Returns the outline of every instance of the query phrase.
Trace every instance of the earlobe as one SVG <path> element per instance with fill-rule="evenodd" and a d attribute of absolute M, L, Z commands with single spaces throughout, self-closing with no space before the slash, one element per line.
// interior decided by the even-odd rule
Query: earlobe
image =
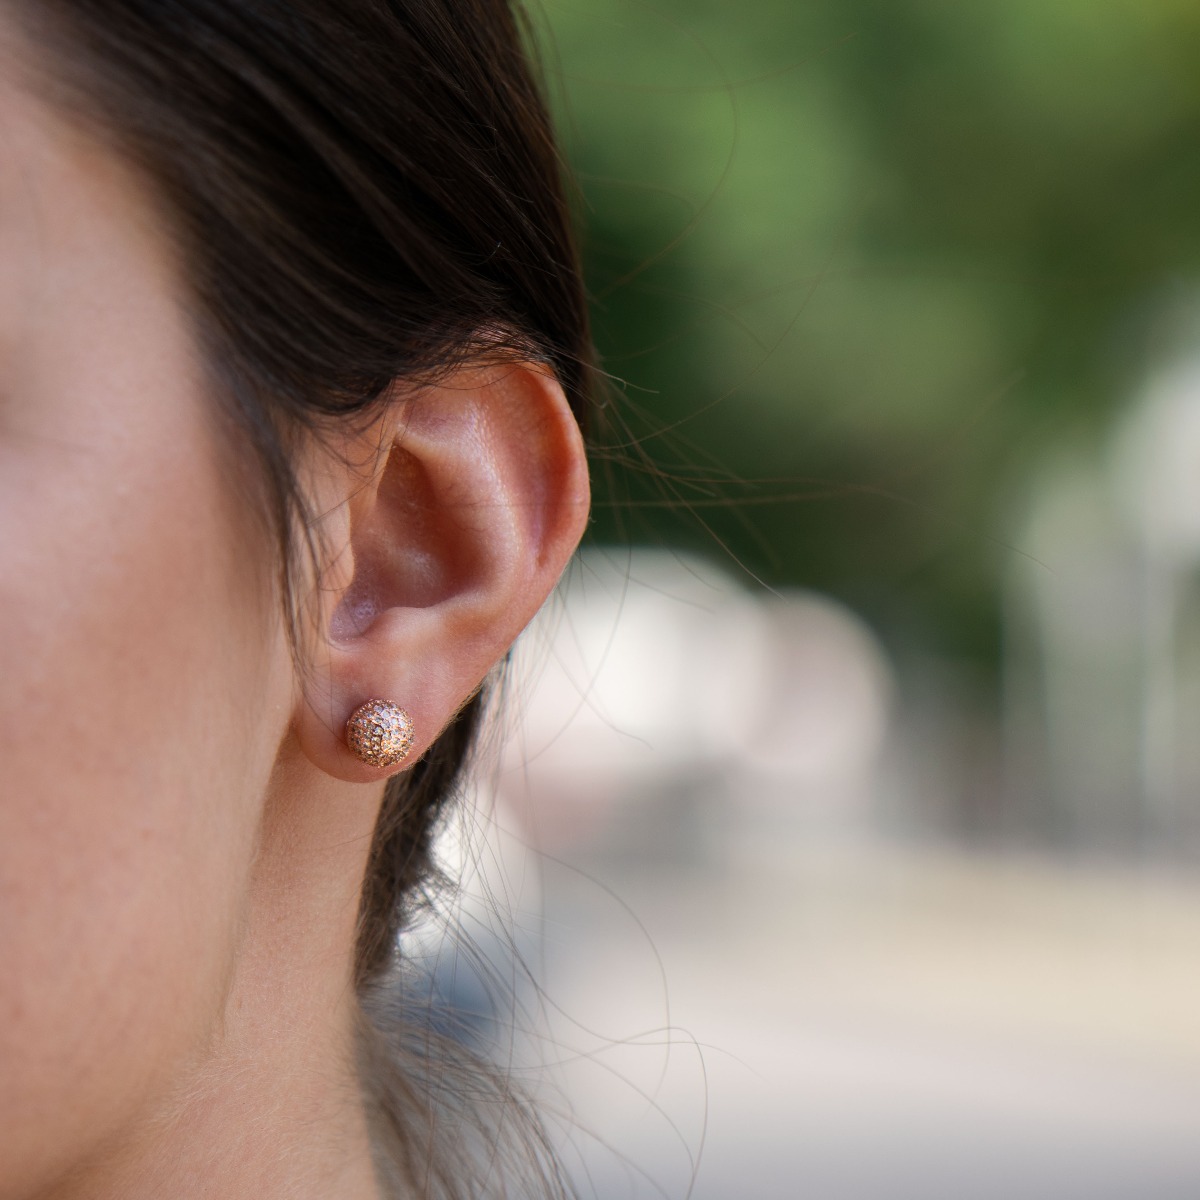
<path fill-rule="evenodd" d="M 354 782 L 375 782 L 417 758 L 476 689 L 545 600 L 569 561 L 587 523 L 588 482 L 582 438 L 559 384 L 545 368 L 528 362 L 462 368 L 437 386 L 395 395 L 381 415 L 376 437 L 384 446 L 367 471 L 354 467 L 352 455 L 324 467 L 333 471 L 350 549 L 337 571 L 336 594 L 328 598 L 326 625 L 294 721 L 303 753 L 327 774 Z M 354 754 L 347 740 L 347 719 L 361 704 L 381 698 L 404 710 L 412 728 L 410 756 L 379 766 Z"/>

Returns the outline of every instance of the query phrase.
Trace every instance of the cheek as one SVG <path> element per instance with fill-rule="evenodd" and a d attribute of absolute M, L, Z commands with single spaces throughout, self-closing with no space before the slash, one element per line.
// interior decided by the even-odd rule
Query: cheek
<path fill-rule="evenodd" d="M 214 457 L 203 454 L 208 434 L 199 420 L 174 428 L 103 434 L 56 449 L 0 443 L 0 934 L 0 1160 L 9 1146 L 52 1133 L 66 1147 L 74 1118 L 81 1138 L 98 1135 L 150 1092 L 167 1084 L 172 1065 L 201 1052 L 221 999 L 235 944 L 238 906 L 253 851 L 256 809 L 273 758 L 260 706 L 284 709 L 257 589 L 246 577 Z"/>

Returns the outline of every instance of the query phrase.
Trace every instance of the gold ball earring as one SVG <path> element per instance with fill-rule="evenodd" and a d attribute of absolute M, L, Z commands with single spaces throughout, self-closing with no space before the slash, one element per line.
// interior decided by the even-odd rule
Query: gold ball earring
<path fill-rule="evenodd" d="M 410 753 L 415 737 L 413 720 L 403 708 L 384 700 L 372 698 L 357 708 L 347 720 L 345 731 L 346 742 L 352 753 L 362 761 L 379 768 L 389 767 L 401 761 Z"/>

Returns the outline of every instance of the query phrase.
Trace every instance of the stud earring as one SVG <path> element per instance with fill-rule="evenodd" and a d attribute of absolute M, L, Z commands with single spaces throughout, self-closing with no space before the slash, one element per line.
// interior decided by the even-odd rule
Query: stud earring
<path fill-rule="evenodd" d="M 397 705 L 381 699 L 371 699 L 357 708 L 346 721 L 345 734 L 348 747 L 360 760 L 372 766 L 382 768 L 391 766 L 401 761 L 410 753 L 415 737 L 414 723 L 408 713 Z"/>

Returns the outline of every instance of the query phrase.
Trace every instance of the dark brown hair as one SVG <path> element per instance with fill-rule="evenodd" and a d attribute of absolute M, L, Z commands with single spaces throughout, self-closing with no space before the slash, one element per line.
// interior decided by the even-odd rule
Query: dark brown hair
<path fill-rule="evenodd" d="M 552 128 L 530 68 L 528 38 L 507 0 L 5 0 L 46 58 L 54 100 L 108 139 L 149 181 L 177 240 L 190 285 L 196 332 L 242 458 L 257 464 L 258 496 L 280 548 L 280 590 L 291 615 L 302 595 L 299 551 L 313 526 L 292 464 L 299 439 L 369 412 L 393 379 L 425 381 L 474 357 L 508 352 L 537 357 L 554 369 L 579 417 L 588 394 L 590 350 L 586 310 Z M 463 769 L 483 708 L 476 696 L 417 764 L 388 783 L 361 899 L 355 978 L 362 995 L 388 973 L 407 903 L 428 872 L 432 830 Z M 395 1144 L 386 1172 L 419 1184 L 422 1194 L 480 1194 L 475 1185 L 419 1157 L 424 1135 L 405 1128 L 399 1104 L 429 1112 L 415 1052 L 405 1073 L 381 1084 L 374 1053 L 366 1054 Z M 492 1079 L 502 1106 L 512 1103 L 502 1081 Z M 363 1044 L 378 1046 L 378 1030 L 370 1028 Z"/>

